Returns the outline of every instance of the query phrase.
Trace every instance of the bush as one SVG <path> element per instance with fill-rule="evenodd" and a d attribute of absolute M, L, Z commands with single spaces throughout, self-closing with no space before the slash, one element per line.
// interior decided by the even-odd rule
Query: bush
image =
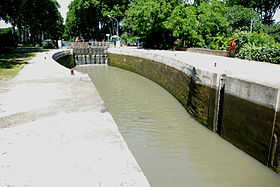
<path fill-rule="evenodd" d="M 276 44 L 272 46 L 256 46 L 253 44 L 246 44 L 246 45 L 242 47 L 237 55 L 237 57 L 244 59 L 260 61 L 268 62 L 278 64 L 280 64 L 280 44 Z"/>
<path fill-rule="evenodd" d="M 211 42 L 210 45 L 210 49 L 219 50 L 226 50 L 229 48 L 227 47 L 231 45 L 231 38 L 233 37 L 229 37 L 217 36 L 218 37 L 213 37 Z"/>
<path fill-rule="evenodd" d="M 233 36 L 237 39 L 236 41 L 237 47 L 237 51 L 238 51 L 243 48 L 247 44 L 256 46 L 260 47 L 269 46 L 273 46 L 275 43 L 274 39 L 272 37 L 265 33 L 250 32 L 244 31 L 242 31 L 237 33 Z"/>
<path fill-rule="evenodd" d="M 280 22 L 278 22 L 271 26 L 266 25 L 261 23 L 258 23 L 254 25 L 254 29 L 268 34 L 272 37 L 273 37 L 276 42 L 280 42 Z"/>
<path fill-rule="evenodd" d="M 55 48 L 55 44 L 52 42 L 44 42 L 43 44 L 43 48 L 46 49 L 54 49 Z"/>

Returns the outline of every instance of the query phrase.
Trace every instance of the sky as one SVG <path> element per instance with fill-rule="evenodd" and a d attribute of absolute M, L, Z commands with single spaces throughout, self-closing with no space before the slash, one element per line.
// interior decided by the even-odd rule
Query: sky
<path fill-rule="evenodd" d="M 57 0 L 57 1 L 61 6 L 62 7 L 58 10 L 60 11 L 62 16 L 65 22 L 68 9 L 68 6 L 72 0 Z M 277 23 L 277 21 L 280 22 L 280 9 L 278 9 L 274 17 L 274 18 L 276 21 Z M 4 23 L 6 22 L 3 21 L 0 21 L 0 28 L 3 28 L 10 27 L 9 23 L 8 25 Z"/>
<path fill-rule="evenodd" d="M 58 0 L 56 1 L 60 4 L 61 8 L 59 10 L 61 13 L 62 16 L 65 22 L 66 19 L 67 12 L 68 10 L 68 6 L 72 0 Z"/>

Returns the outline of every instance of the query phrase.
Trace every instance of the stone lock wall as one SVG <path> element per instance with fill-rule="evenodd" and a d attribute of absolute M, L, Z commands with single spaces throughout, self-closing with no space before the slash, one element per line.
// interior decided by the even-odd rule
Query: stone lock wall
<path fill-rule="evenodd" d="M 212 126 L 208 124 L 209 118 L 214 117 L 210 116 L 209 109 L 213 90 L 208 86 L 199 83 L 196 70 L 194 69 L 189 69 L 192 75 L 191 76 L 170 66 L 154 61 L 137 57 L 131 56 L 127 56 L 108 53 L 109 61 L 109 65 L 114 66 L 131 71 L 135 72 L 141 75 L 146 77 L 162 86 L 167 90 L 191 113 L 194 118 L 202 124 L 211 129 L 212 129 Z"/>
<path fill-rule="evenodd" d="M 203 125 L 209 129 L 217 133 L 222 137 L 249 154 L 264 164 L 272 168 L 276 171 L 280 172 L 280 132 L 279 89 L 227 76 L 201 70 L 186 64 L 174 63 L 173 60 L 155 56 L 143 56 L 143 54 L 129 54 L 123 53 L 108 53 L 109 65 L 114 66 L 135 72 L 152 80 L 160 85 L 173 94 L 192 116 Z"/>
<path fill-rule="evenodd" d="M 274 133 L 275 133 L 274 140 L 275 143 L 273 147 L 272 148 L 273 152 L 272 150 L 272 156 L 273 154 L 271 161 L 272 159 L 271 167 L 272 165 L 273 169 L 279 173 L 280 173 L 280 113 L 279 110 L 276 114 L 275 122 Z"/>
<path fill-rule="evenodd" d="M 275 111 L 278 95 L 278 89 L 234 78 L 227 77 L 226 81 L 223 116 L 222 117 L 222 132 L 221 136 L 228 140 L 238 147 L 245 151 L 266 165 L 270 165 L 270 158 L 272 153 L 273 139 L 273 134 L 275 123 Z"/>

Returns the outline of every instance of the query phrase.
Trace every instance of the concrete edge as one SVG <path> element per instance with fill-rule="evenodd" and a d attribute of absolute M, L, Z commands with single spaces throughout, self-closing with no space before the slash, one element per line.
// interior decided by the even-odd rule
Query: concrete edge
<path fill-rule="evenodd" d="M 127 149 L 131 156 L 133 162 L 135 162 L 135 166 L 138 171 L 143 174 L 143 176 L 139 178 L 138 176 L 135 176 L 136 178 L 135 182 L 136 181 L 140 183 L 141 184 L 135 184 L 135 186 L 147 187 L 151 185 L 149 183 L 147 179 L 147 178 L 144 173 L 139 164 L 135 158 L 132 152 L 129 148 L 126 142 L 117 125 L 110 112 L 107 111 L 107 108 L 105 103 L 102 99 L 97 89 L 96 88 L 98 95 L 95 95 L 95 97 L 99 97 L 104 106 L 106 111 L 105 111 L 111 120 L 114 127 L 119 134 L 122 141 L 126 149 Z M 56 60 L 62 57 L 67 55 L 72 54 L 72 50 L 70 49 L 65 50 L 61 49 L 59 50 L 55 50 L 51 51 L 48 55 L 52 57 L 53 62 L 59 65 L 67 70 L 68 69 L 70 74 L 70 70 L 67 68 L 58 63 Z M 95 87 L 94 83 L 92 81 L 88 75 L 88 74 L 80 72 L 76 70 L 75 71 L 75 76 L 82 76 L 84 80 L 84 78 L 88 79 L 92 84 Z"/>
<path fill-rule="evenodd" d="M 217 89 L 219 86 L 220 78 L 223 77 L 229 80 L 235 80 L 235 82 L 242 82 L 243 84 L 238 88 L 228 89 L 229 93 L 236 96 L 267 107 L 272 108 L 278 112 L 280 109 L 280 102 L 276 102 L 276 93 L 278 93 L 279 88 L 271 85 L 261 84 L 263 83 L 256 82 L 235 76 L 225 74 L 211 71 L 211 69 L 207 70 L 198 68 L 194 66 L 180 60 L 175 57 L 167 57 L 159 54 L 155 54 L 144 51 L 129 50 L 118 48 L 120 49 L 114 48 L 109 48 L 107 53 L 132 56 L 146 59 L 161 63 L 172 67 L 185 73 L 191 77 L 195 71 L 197 79 L 196 82 Z M 257 92 L 252 91 L 257 88 Z M 272 100 L 269 96 L 273 96 Z M 241 92 L 247 92 L 245 94 Z M 265 99 L 261 98 L 265 97 Z"/>

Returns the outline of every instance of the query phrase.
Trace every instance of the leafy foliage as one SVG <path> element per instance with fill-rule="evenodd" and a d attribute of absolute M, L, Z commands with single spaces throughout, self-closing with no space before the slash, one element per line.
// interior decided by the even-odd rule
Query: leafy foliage
<path fill-rule="evenodd" d="M 240 50 L 237 56 L 237 57 L 245 59 L 252 60 L 268 62 L 273 63 L 280 64 L 280 45 L 266 46 L 257 46 L 253 44 L 245 44 Z"/>
<path fill-rule="evenodd" d="M 251 32 L 253 33 L 241 31 L 243 32 L 236 33 L 238 52 L 237 57 L 250 60 L 262 61 L 279 64 L 280 62 L 280 44 L 275 42 L 275 41 L 272 37 L 265 33 L 263 33 Z"/>
<path fill-rule="evenodd" d="M 210 49 L 219 50 L 227 50 L 229 45 L 231 44 L 231 40 L 232 38 L 231 36 L 227 37 L 221 36 L 215 36 L 217 37 L 213 37 L 210 43 L 209 47 Z"/>
<path fill-rule="evenodd" d="M 276 42 L 280 43 L 280 22 L 279 22 L 277 23 L 276 23 L 271 26 L 266 25 L 261 23 L 258 23 L 254 25 L 254 30 L 257 30 L 255 31 L 266 33 L 273 37 Z"/>
<path fill-rule="evenodd" d="M 66 32 L 67 32 L 69 36 L 74 37 L 81 36 L 79 37 L 88 38 L 96 38 L 99 34 L 99 20 L 101 16 L 100 2 L 95 0 L 84 0 L 86 1 L 78 0 L 73 0 L 69 6 L 69 11 L 67 15 L 66 24 Z"/>
<path fill-rule="evenodd" d="M 116 34 L 116 28 L 120 26 L 117 22 L 118 19 L 118 23 L 123 19 L 125 10 L 128 8 L 129 0 L 73 0 L 69 6 L 69 10 L 67 14 L 66 25 L 66 33 L 72 40 L 76 37 L 80 37 L 86 39 L 93 39 L 98 40 L 105 39 L 108 32 L 111 36 Z"/>
<path fill-rule="evenodd" d="M 272 25 L 273 21 L 273 17 L 277 9 L 280 5 L 280 1 L 278 0 L 250 0 L 252 1 L 244 0 L 228 0 L 227 2 L 230 6 L 235 5 L 242 5 L 243 7 L 252 8 L 257 12 L 258 12 L 262 19 L 263 24 Z"/>
<path fill-rule="evenodd" d="M 55 47 L 55 43 L 53 42 L 47 42 L 43 43 L 42 47 L 45 49 L 54 49 Z"/>
<path fill-rule="evenodd" d="M 196 7 L 182 4 L 178 5 L 172 12 L 171 16 L 165 22 L 165 27 L 173 32 L 173 36 L 179 39 L 184 41 L 185 47 L 211 47 L 213 42 L 213 38 L 223 36 L 227 36 L 232 30 L 230 26 L 228 21 L 225 16 L 227 7 L 226 7 L 225 3 L 221 2 L 214 1 L 210 4 L 206 3 L 201 3 L 201 5 Z"/>
<path fill-rule="evenodd" d="M 231 7 L 227 7 L 226 17 L 230 24 L 230 25 L 233 29 L 234 30 L 248 30 L 250 29 L 251 21 L 254 20 L 254 22 L 260 22 L 260 17 L 258 13 L 256 12 L 251 8 L 246 8 L 240 5 L 235 5 Z"/>
<path fill-rule="evenodd" d="M 266 46 L 268 47 L 274 45 L 275 43 L 274 39 L 272 37 L 265 33 L 250 32 L 244 31 L 240 31 L 242 32 L 239 32 L 234 35 L 237 40 L 236 42 L 239 49 L 248 44 L 260 47 Z"/>
<path fill-rule="evenodd" d="M 172 32 L 165 27 L 164 23 L 171 14 L 173 9 L 182 2 L 178 0 L 135 0 L 129 7 L 125 14 L 126 16 L 124 20 L 125 28 L 126 30 L 131 32 L 135 35 L 138 35 L 143 38 L 145 47 L 164 48 L 172 46 Z"/>
<path fill-rule="evenodd" d="M 228 35 L 231 31 L 231 26 L 230 28 L 229 23 L 227 20 L 224 15 L 226 14 L 226 7 L 224 3 L 222 2 L 215 1 L 211 4 L 208 4 L 204 3 L 200 6 L 198 7 L 199 31 L 200 35 L 202 35 L 203 39 L 204 39 L 207 46 L 209 46 L 212 37 Z"/>
<path fill-rule="evenodd" d="M 58 11 L 59 5 L 56 0 L 39 0 L 41 1 L 33 0 L 0 0 L 0 17 L 4 20 L 9 23 L 13 26 L 13 31 L 15 34 L 15 26 L 18 30 L 19 40 L 23 42 L 40 42 L 43 38 L 47 38 L 58 39 L 62 35 L 63 31 L 63 19 Z"/>
<path fill-rule="evenodd" d="M 185 41 L 184 47 L 197 47 L 204 46 L 204 41 L 201 35 L 199 35 L 199 22 L 197 19 L 196 12 L 196 8 L 192 6 L 185 6 L 181 4 L 176 7 L 173 11 L 170 17 L 164 23 L 165 27 L 168 29 L 173 31 L 173 36 L 182 40 Z"/>

